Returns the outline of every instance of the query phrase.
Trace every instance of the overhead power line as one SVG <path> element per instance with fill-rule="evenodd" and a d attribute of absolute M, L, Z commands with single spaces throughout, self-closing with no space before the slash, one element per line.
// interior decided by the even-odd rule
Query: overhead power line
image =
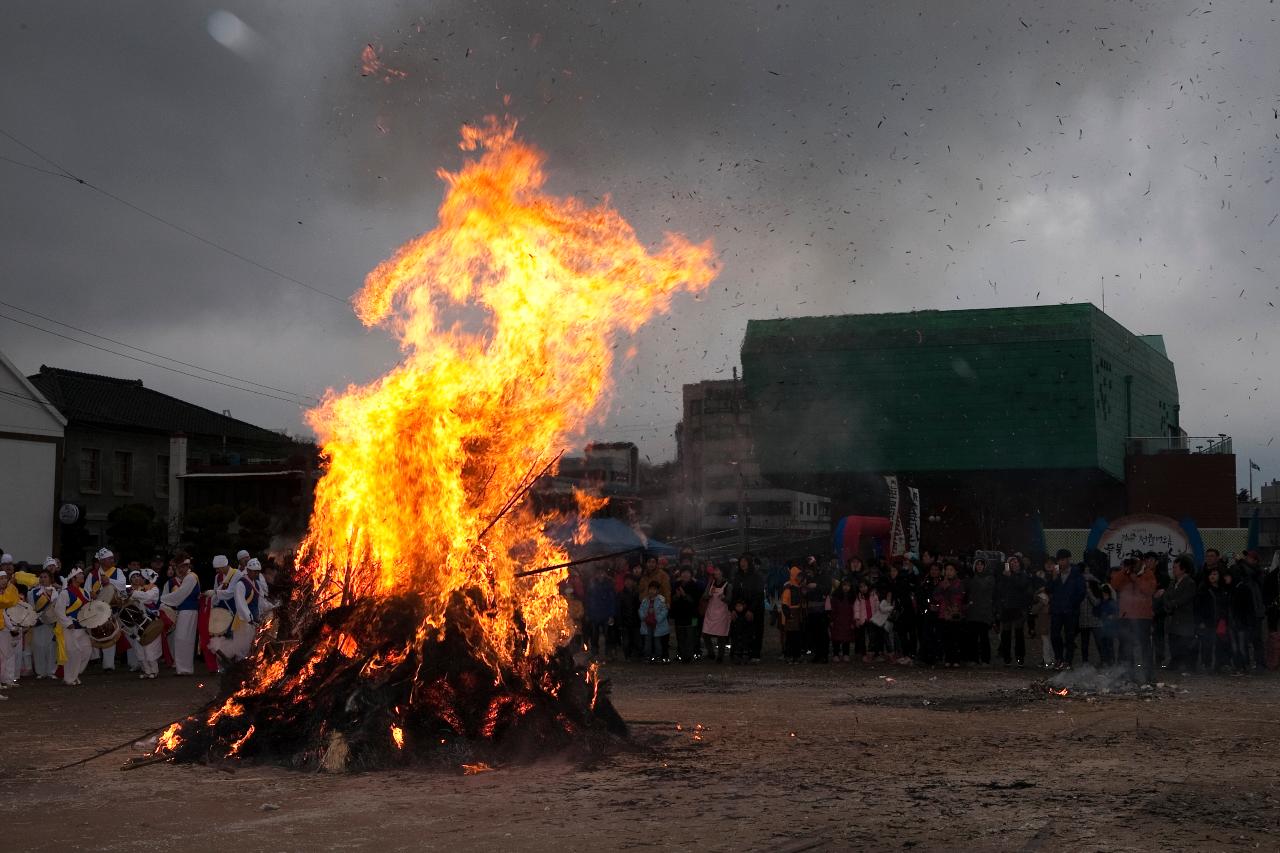
<path fill-rule="evenodd" d="M 179 374 L 221 386 L 278 400 L 300 406 L 310 406 L 306 401 L 292 397 L 287 397 L 233 384 L 209 377 L 176 368 L 157 362 L 114 350 L 89 342 L 1 313 L 0 319 L 4 319 L 22 326 L 73 342 L 80 345 Z"/>
<path fill-rule="evenodd" d="M 58 172 L 46 170 L 31 164 L 0 156 L 1 160 L 45 174 L 63 178 L 84 186 L 128 208 L 206 245 L 256 268 L 341 304 L 345 307 L 349 305 L 348 300 L 300 280 L 281 271 L 252 259 L 234 250 L 140 206 L 79 176 L 0 127 L 0 134 L 7 138 L 44 162 L 54 167 Z"/>
<path fill-rule="evenodd" d="M 44 409 L 44 404 L 36 398 L 28 394 L 22 394 L 4 389 L 0 389 L 0 395 L 4 395 L 13 399 L 13 403 L 33 409 Z"/>
<path fill-rule="evenodd" d="M 274 391 L 317 403 L 321 400 L 315 395 L 301 393 L 268 385 L 218 371 L 138 347 L 79 327 L 2 300 L 0 300 L 0 306 L 7 307 L 40 319 L 125 348 L 180 365 L 267 390 Z"/>

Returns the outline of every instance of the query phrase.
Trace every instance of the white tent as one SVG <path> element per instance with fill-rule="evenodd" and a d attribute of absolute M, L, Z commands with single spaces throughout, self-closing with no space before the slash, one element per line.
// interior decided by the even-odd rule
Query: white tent
<path fill-rule="evenodd" d="M 36 389 L 4 354 L 0 351 L 0 547 L 18 559 L 37 564 L 52 553 L 59 492 L 59 478 L 66 418 Z"/>

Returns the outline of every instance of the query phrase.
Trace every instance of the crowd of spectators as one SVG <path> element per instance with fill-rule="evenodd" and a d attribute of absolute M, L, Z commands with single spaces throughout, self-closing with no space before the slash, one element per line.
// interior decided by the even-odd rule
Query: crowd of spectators
<path fill-rule="evenodd" d="M 1101 553 L 1077 562 L 1068 550 L 1035 562 L 1018 553 L 993 566 L 984 559 L 922 552 L 918 558 L 826 560 L 815 556 L 783 561 L 744 555 L 727 562 L 705 559 L 686 549 L 675 562 L 653 556 L 634 560 L 618 557 L 574 567 L 561 587 L 588 653 L 600 659 L 656 663 L 760 663 L 768 637 L 776 636 L 778 658 L 789 663 L 926 665 L 949 668 L 995 665 L 1068 669 L 1080 662 L 1124 669 L 1133 680 L 1154 681 L 1160 668 L 1244 675 L 1280 665 L 1280 573 L 1275 562 L 1264 567 L 1253 550 L 1228 563 L 1211 548 L 1201 566 L 1184 554 L 1172 560 L 1152 552 L 1132 554 L 1115 570 Z"/>

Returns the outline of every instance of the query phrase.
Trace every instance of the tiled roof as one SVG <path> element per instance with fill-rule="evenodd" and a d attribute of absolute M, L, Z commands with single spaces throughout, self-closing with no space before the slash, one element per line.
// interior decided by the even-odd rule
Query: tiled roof
<path fill-rule="evenodd" d="M 27 378 L 73 425 L 77 422 L 111 425 L 150 431 L 223 437 L 263 443 L 290 443 L 291 439 L 279 433 L 247 423 L 145 387 L 141 380 L 117 378 L 50 367 L 42 365 L 38 373 Z"/>

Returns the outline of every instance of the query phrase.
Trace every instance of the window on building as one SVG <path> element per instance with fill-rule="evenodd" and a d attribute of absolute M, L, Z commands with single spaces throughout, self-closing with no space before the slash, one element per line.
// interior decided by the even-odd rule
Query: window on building
<path fill-rule="evenodd" d="M 133 494 L 133 453 L 124 451 L 116 451 L 113 455 L 113 490 L 115 494 L 128 495 Z"/>
<path fill-rule="evenodd" d="M 155 493 L 157 497 L 167 497 L 169 492 L 170 458 L 166 455 L 158 455 L 156 458 L 155 477 Z"/>
<path fill-rule="evenodd" d="M 82 448 L 79 453 L 80 475 L 80 492 L 96 493 L 101 490 L 101 451 L 93 448 Z"/>

